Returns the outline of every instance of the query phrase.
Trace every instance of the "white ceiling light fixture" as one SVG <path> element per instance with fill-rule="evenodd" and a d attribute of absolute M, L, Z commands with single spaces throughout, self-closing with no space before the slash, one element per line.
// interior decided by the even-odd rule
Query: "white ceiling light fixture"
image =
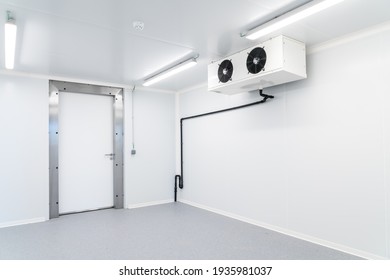
<path fill-rule="evenodd" d="M 16 26 L 14 18 L 12 16 L 10 11 L 7 11 L 7 21 L 5 24 L 5 68 L 8 69 L 13 69 L 14 67 L 15 54 L 16 42 L 17 26 Z"/>
<path fill-rule="evenodd" d="M 339 3 L 343 2 L 345 0 L 313 0 L 308 3 L 301 6 L 277 17 L 251 30 L 246 33 L 241 33 L 241 36 L 246 38 L 250 40 L 255 40 L 289 25 L 300 20 L 310 16 L 321 11 Z"/>
<path fill-rule="evenodd" d="M 160 81 L 178 73 L 190 68 L 196 65 L 197 63 L 196 58 L 199 56 L 197 56 L 182 62 L 166 70 L 155 75 L 150 78 L 146 79 L 144 83 L 143 82 L 143 86 L 149 86 Z"/>

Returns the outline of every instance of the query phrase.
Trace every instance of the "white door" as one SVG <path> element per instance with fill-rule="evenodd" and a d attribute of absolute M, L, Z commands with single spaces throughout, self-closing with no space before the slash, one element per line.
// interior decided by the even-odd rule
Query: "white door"
<path fill-rule="evenodd" d="M 65 92 L 61 92 L 59 96 L 59 139 L 58 146 L 59 168 L 59 214 L 92 210 L 114 206 L 113 195 L 113 162 L 112 157 L 106 155 L 113 153 L 113 97 L 107 96 L 76 93 Z"/>

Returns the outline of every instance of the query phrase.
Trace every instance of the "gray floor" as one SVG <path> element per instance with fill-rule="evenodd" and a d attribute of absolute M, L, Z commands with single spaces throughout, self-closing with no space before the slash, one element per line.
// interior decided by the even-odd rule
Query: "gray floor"
<path fill-rule="evenodd" d="M 324 260 L 359 259 L 358 257 L 350 255 L 258 227 L 180 203 L 172 203 L 164 205 L 148 207 L 130 210 L 116 210 L 112 209 L 65 216 L 46 222 L 0 229 L 0 259 L 143 259 L 184 259 L 188 260 L 197 259 L 285 259 L 320 259 Z"/>

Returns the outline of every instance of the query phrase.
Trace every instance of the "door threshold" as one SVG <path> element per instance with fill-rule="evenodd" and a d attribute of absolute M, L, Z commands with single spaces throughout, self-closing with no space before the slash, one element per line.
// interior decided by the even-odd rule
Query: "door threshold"
<path fill-rule="evenodd" d="M 114 209 L 114 206 L 110 207 L 107 207 L 95 209 L 87 210 L 80 211 L 74 212 L 67 212 L 59 214 L 59 216 L 71 215 L 76 214 L 85 213 L 98 211 L 103 210 Z"/>

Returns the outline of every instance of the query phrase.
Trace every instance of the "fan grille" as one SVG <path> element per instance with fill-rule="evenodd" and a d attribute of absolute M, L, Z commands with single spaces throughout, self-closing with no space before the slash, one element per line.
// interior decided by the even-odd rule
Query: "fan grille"
<path fill-rule="evenodd" d="M 232 60 L 225 60 L 219 65 L 218 72 L 218 77 L 220 82 L 225 83 L 232 79 L 231 78 L 233 73 L 233 65 L 231 61 Z"/>
<path fill-rule="evenodd" d="M 253 74 L 256 74 L 263 70 L 266 63 L 267 57 L 264 48 L 258 47 L 252 50 L 248 55 L 246 64 L 247 66 L 248 71 Z"/>

